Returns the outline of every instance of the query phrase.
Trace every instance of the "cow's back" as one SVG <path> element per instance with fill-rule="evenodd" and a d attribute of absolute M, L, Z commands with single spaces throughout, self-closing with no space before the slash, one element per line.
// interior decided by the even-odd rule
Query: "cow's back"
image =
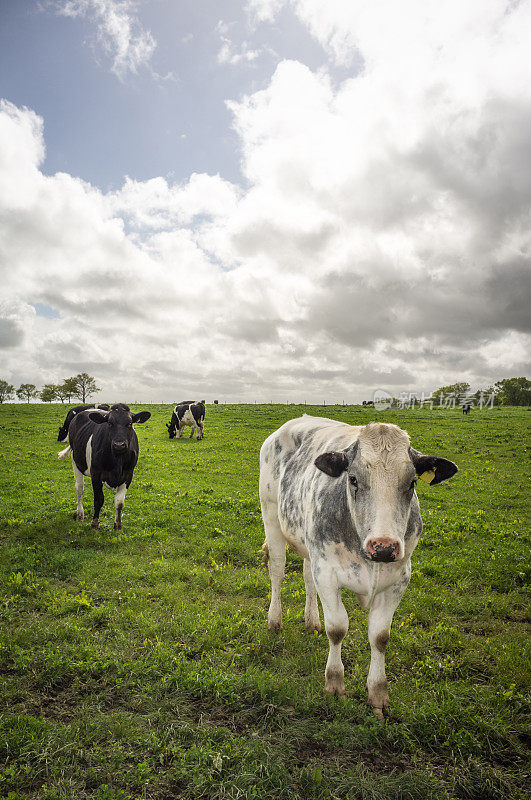
<path fill-rule="evenodd" d="M 303 415 L 284 424 L 264 441 L 260 453 L 260 459 L 261 469 L 267 467 L 278 477 L 288 464 L 292 471 L 303 471 L 308 468 L 319 454 L 328 451 L 344 449 L 353 443 L 359 435 L 360 426 L 354 426 L 326 418 L 314 417 L 307 415 Z"/>
<path fill-rule="evenodd" d="M 325 452 L 343 450 L 357 440 L 361 428 L 325 418 L 305 416 L 287 422 L 265 440 L 260 453 L 260 496 L 263 508 L 268 502 L 277 504 L 279 521 L 285 534 L 302 538 L 306 515 L 311 512 L 315 496 L 324 490 L 328 496 L 336 490 L 341 493 L 340 484 L 331 486 L 329 480 L 314 464 L 316 457 Z"/>

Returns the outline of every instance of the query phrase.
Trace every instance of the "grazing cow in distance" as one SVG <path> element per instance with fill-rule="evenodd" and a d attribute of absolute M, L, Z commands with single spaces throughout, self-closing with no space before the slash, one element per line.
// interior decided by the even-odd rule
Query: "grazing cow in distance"
<path fill-rule="evenodd" d="M 185 426 L 190 426 L 192 430 L 189 438 L 192 438 L 195 431 L 197 440 L 203 439 L 204 435 L 205 403 L 205 399 L 200 401 L 184 401 L 176 404 L 173 410 L 171 420 L 166 425 L 170 439 L 182 437 Z"/>
<path fill-rule="evenodd" d="M 467 403 L 466 403 L 462 405 L 462 413 L 466 415 L 470 413 L 471 409 L 471 404 Z"/>
<path fill-rule="evenodd" d="M 411 556 L 423 529 L 416 489 L 417 475 L 433 486 L 457 473 L 457 466 L 447 459 L 422 454 L 411 447 L 407 433 L 395 425 L 373 422 L 364 426 L 354 426 L 328 419 L 303 415 L 286 423 L 264 441 L 260 454 L 260 496 L 266 539 L 263 549 L 271 580 L 271 601 L 268 614 L 268 628 L 278 630 L 282 625 L 280 586 L 284 575 L 287 544 L 304 558 L 303 571 L 306 591 L 305 624 L 308 630 L 321 630 L 317 594 L 321 600 L 329 646 L 329 654 L 325 672 L 325 691 L 332 694 L 345 694 L 344 669 L 341 657 L 341 644 L 348 630 L 348 617 L 341 598 L 341 589 L 346 588 L 354 592 L 362 608 L 369 611 L 368 631 L 371 659 L 367 682 L 369 703 L 380 720 L 388 714 L 389 702 L 385 669 L 385 650 L 394 613 L 408 585 L 411 572 Z"/>
<path fill-rule="evenodd" d="M 94 497 L 94 511 L 91 527 L 97 529 L 99 525 L 99 515 L 104 501 L 103 484 L 116 490 L 114 530 L 122 530 L 121 517 L 126 493 L 131 483 L 139 452 L 138 438 L 132 424 L 146 422 L 151 416 L 151 412 L 143 411 L 133 414 L 127 405 L 119 403 L 112 406 L 109 412 L 104 414 L 96 410 L 86 410 L 76 414 L 69 427 L 69 446 L 58 455 L 59 459 L 66 459 L 71 452 L 77 495 L 77 505 L 76 520 L 84 520 L 84 512 L 82 500 L 85 476 L 91 477 Z"/>
<path fill-rule="evenodd" d="M 89 409 L 97 409 L 105 411 L 108 411 L 110 408 L 109 404 L 101 404 L 96 403 L 90 404 L 79 405 L 69 410 L 63 424 L 59 429 L 57 442 L 64 442 L 67 438 L 70 424 L 75 415 L 82 411 Z"/>

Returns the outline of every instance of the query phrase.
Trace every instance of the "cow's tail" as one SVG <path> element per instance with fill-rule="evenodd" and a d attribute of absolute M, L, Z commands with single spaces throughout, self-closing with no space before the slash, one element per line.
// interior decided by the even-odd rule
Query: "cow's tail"
<path fill-rule="evenodd" d="M 61 460 L 66 460 L 71 452 L 71 448 L 69 444 L 65 449 L 58 453 L 58 459 Z"/>
<path fill-rule="evenodd" d="M 268 565 L 269 561 L 269 548 L 266 540 L 261 548 L 262 558 L 262 563 L 266 566 Z"/>

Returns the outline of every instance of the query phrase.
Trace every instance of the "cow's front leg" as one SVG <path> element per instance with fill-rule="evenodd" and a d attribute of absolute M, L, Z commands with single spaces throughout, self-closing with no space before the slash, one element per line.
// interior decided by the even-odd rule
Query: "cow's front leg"
<path fill-rule="evenodd" d="M 348 630 L 348 615 L 342 602 L 340 590 L 335 572 L 330 569 L 325 570 L 322 566 L 320 571 L 313 570 L 313 576 L 322 604 L 325 622 L 325 628 L 329 643 L 329 654 L 325 671 L 325 684 L 324 691 L 334 695 L 345 695 L 344 674 L 344 668 L 341 658 L 341 650 L 342 642 Z"/>
<path fill-rule="evenodd" d="M 122 528 L 121 516 L 127 490 L 127 486 L 125 482 L 119 486 L 116 492 L 115 499 L 115 515 L 114 530 L 121 530 Z"/>
<path fill-rule="evenodd" d="M 102 481 L 98 478 L 92 478 L 92 483 L 94 498 L 94 513 L 90 528 L 98 529 L 99 525 L 99 515 L 104 502 L 103 485 Z"/>
<path fill-rule="evenodd" d="M 404 592 L 397 592 L 398 587 L 394 586 L 375 596 L 373 603 L 369 612 L 368 625 L 368 633 L 371 650 L 371 661 L 367 680 L 368 700 L 373 709 L 374 714 L 381 720 L 388 716 L 389 710 L 389 700 L 385 667 L 385 652 L 390 633 L 390 629 L 394 613 Z"/>

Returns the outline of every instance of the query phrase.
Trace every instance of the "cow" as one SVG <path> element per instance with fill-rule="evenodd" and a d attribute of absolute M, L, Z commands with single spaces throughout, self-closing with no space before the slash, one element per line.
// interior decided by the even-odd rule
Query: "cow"
<path fill-rule="evenodd" d="M 343 588 L 353 590 L 362 608 L 369 611 L 368 625 L 371 659 L 367 682 L 368 701 L 378 719 L 388 716 L 389 704 L 385 666 L 385 651 L 393 615 L 409 583 L 411 571 L 411 556 L 423 529 L 416 489 L 417 476 L 436 486 L 457 473 L 457 465 L 444 458 L 423 454 L 412 448 L 407 433 L 396 425 L 374 422 L 360 427 L 328 419 L 304 415 L 286 423 L 266 439 L 260 451 L 260 498 L 266 538 L 263 548 L 264 561 L 268 566 L 271 583 L 271 600 L 268 613 L 268 629 L 279 630 L 282 625 L 280 586 L 284 575 L 287 544 L 302 557 L 306 596 L 304 620 L 308 631 L 322 631 L 317 596 L 321 599 L 329 650 L 325 673 L 325 692 L 335 695 L 345 694 L 341 644 L 348 630 L 348 616 L 340 596 Z"/>
<path fill-rule="evenodd" d="M 190 438 L 193 438 L 194 432 L 196 432 L 196 440 L 203 439 L 204 435 L 205 403 L 205 399 L 200 401 L 184 401 L 176 404 L 173 410 L 171 420 L 166 425 L 170 439 L 182 437 L 186 425 L 191 426 L 191 431 Z"/>
<path fill-rule="evenodd" d="M 470 413 L 471 409 L 471 404 L 467 403 L 466 403 L 462 405 L 462 412 L 464 415 L 468 415 Z"/>
<path fill-rule="evenodd" d="M 79 412 L 70 423 L 68 447 L 59 453 L 59 459 L 65 459 L 71 454 L 77 494 L 77 507 L 75 519 L 79 521 L 84 519 L 82 500 L 84 485 L 84 476 L 89 476 L 92 481 L 94 500 L 94 511 L 91 527 L 96 530 L 99 526 L 99 516 L 104 500 L 103 485 L 116 490 L 114 530 L 122 530 L 122 511 L 127 490 L 131 483 L 139 452 L 138 439 L 132 424 L 146 422 L 151 416 L 151 412 L 143 411 L 133 414 L 127 405 L 119 403 L 112 406 L 108 413 L 87 410 Z"/>
<path fill-rule="evenodd" d="M 89 409 L 98 409 L 108 411 L 110 408 L 109 404 L 100 404 L 97 403 L 93 404 L 89 404 L 79 405 L 69 410 L 63 424 L 59 429 L 57 442 L 62 442 L 66 441 L 70 424 L 75 415 L 82 411 Z"/>

